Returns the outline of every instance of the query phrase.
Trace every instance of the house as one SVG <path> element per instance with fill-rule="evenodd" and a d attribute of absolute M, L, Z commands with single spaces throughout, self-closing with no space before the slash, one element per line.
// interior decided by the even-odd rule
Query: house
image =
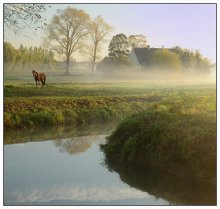
<path fill-rule="evenodd" d="M 139 66 L 144 66 L 148 65 L 149 61 L 151 58 L 154 52 L 156 51 L 165 49 L 162 45 L 162 48 L 150 48 L 149 44 L 147 47 L 148 48 L 134 48 L 131 52 L 128 57 L 129 61 L 134 65 Z M 165 48 L 168 49 L 170 51 L 174 52 L 178 49 L 174 48 Z"/>

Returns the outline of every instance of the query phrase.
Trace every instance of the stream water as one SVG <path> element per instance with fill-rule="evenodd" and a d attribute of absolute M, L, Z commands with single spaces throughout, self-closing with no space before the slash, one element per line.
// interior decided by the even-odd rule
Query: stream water
<path fill-rule="evenodd" d="M 99 125 L 96 127 L 85 127 L 78 129 L 70 127 L 50 128 L 21 131 L 6 132 L 4 136 L 4 205 L 166 205 L 170 204 L 185 205 L 211 205 L 216 204 L 216 190 L 215 185 L 207 183 L 182 178 L 151 169 L 134 168 L 130 168 L 120 165 L 108 165 L 105 161 L 105 154 L 100 150 L 100 145 L 105 143 L 105 137 L 111 133 L 116 125 Z"/>

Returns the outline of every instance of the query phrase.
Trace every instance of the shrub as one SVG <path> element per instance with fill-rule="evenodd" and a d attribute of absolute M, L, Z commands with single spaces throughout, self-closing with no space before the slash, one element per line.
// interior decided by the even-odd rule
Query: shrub
<path fill-rule="evenodd" d="M 216 168 L 216 122 L 215 117 L 201 114 L 185 115 L 180 113 L 164 112 L 160 112 L 152 110 L 148 110 L 129 117 L 122 121 L 112 135 L 107 138 L 107 142 L 103 147 L 107 157 L 114 161 L 118 161 L 124 163 L 151 165 L 162 167 L 174 172 L 178 171 L 183 173 L 205 177 L 215 176 Z"/>

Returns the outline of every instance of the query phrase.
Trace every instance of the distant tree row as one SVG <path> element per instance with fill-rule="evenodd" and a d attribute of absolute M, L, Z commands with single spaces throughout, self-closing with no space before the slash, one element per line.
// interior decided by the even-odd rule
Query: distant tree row
<path fill-rule="evenodd" d="M 195 70 L 202 73 L 203 72 L 209 72 L 210 69 L 213 65 L 210 60 L 202 55 L 198 50 L 194 51 L 192 51 L 188 49 L 184 49 L 180 47 L 176 46 L 178 47 L 175 47 L 175 52 L 178 56 L 179 59 L 181 63 L 181 68 L 186 71 L 189 70 Z"/>
<path fill-rule="evenodd" d="M 25 47 L 22 45 L 17 49 L 14 48 L 11 43 L 5 42 L 4 43 L 4 51 L 3 55 L 4 63 L 6 67 L 5 69 L 7 70 L 22 71 L 29 69 L 30 71 L 33 67 L 34 66 L 32 65 L 41 67 L 44 65 L 50 66 L 50 64 L 55 62 L 54 55 L 52 51 L 45 49 L 41 47 Z"/>
<path fill-rule="evenodd" d="M 211 62 L 207 58 L 203 57 L 199 51 L 192 51 L 188 49 L 183 49 L 180 47 L 175 47 L 171 49 L 161 48 L 153 51 L 146 56 L 144 61 L 142 64 L 142 69 L 161 70 L 168 70 L 185 72 L 189 72 L 209 73 L 212 66 Z M 132 49 L 137 48 L 146 48 L 147 46 L 146 38 L 142 35 L 132 35 L 127 38 L 126 35 L 121 33 L 113 37 L 109 45 L 108 49 L 109 53 L 108 54 L 109 56 L 104 58 L 98 65 L 96 69 L 104 71 L 123 69 L 124 68 L 134 67 L 133 64 L 129 58 L 130 52 L 131 54 Z M 150 52 L 152 50 L 149 48 Z"/>
<path fill-rule="evenodd" d="M 148 63 L 146 63 L 146 67 L 148 67 L 154 70 L 160 69 L 163 70 L 170 70 L 174 72 L 176 71 L 179 72 L 184 72 L 186 73 L 191 72 L 203 74 L 206 73 L 210 73 L 210 70 L 212 66 L 211 62 L 206 58 L 202 56 L 202 54 L 198 51 L 192 51 L 188 49 L 184 49 L 180 47 L 175 47 L 171 49 L 164 49 L 156 50 L 150 55 Z"/>

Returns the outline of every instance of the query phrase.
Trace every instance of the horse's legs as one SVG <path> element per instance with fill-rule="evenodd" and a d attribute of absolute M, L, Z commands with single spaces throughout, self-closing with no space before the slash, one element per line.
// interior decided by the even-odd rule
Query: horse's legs
<path fill-rule="evenodd" d="M 36 81 L 36 89 L 37 87 L 37 79 Z"/>
<path fill-rule="evenodd" d="M 42 83 L 41 87 L 42 89 L 44 84 L 42 80 L 41 83 Z"/>

